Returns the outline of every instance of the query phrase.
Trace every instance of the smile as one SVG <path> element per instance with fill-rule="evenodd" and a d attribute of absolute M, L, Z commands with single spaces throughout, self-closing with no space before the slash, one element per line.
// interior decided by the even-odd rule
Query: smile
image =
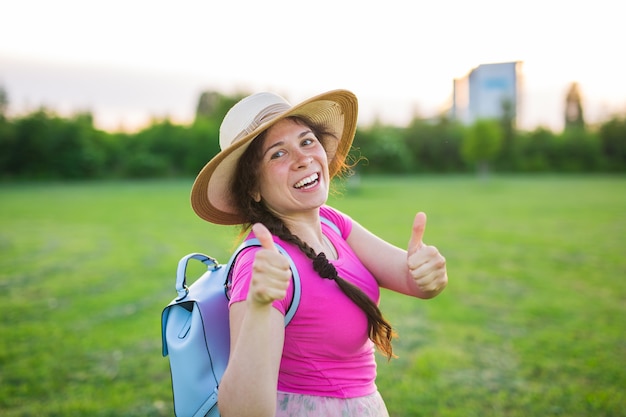
<path fill-rule="evenodd" d="M 301 180 L 294 185 L 294 188 L 299 189 L 307 189 L 312 187 L 318 183 L 319 179 L 319 173 L 315 173 Z"/>

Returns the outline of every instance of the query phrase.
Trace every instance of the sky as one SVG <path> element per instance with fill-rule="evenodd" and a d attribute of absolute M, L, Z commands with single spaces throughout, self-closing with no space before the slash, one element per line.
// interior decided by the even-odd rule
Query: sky
<path fill-rule="evenodd" d="M 200 93 L 215 90 L 224 94 L 265 90 L 279 93 L 294 104 L 311 96 L 339 87 L 353 91 L 359 99 L 361 125 L 377 119 L 394 124 L 404 124 L 414 116 L 433 117 L 450 106 L 453 82 L 481 64 L 522 61 L 523 89 L 518 125 L 526 130 L 541 126 L 559 131 L 563 125 L 564 99 L 571 82 L 579 82 L 587 122 L 600 122 L 615 113 L 626 114 L 626 60 L 621 52 L 626 33 L 618 0 L 428 0 L 318 0 L 306 2 L 283 0 L 172 1 L 150 0 L 0 0 L 0 84 L 8 94 L 10 115 L 24 114 L 44 106 L 62 115 L 91 111 L 97 128 L 132 131 L 149 124 L 152 119 L 167 117 L 178 123 L 192 122 Z"/>

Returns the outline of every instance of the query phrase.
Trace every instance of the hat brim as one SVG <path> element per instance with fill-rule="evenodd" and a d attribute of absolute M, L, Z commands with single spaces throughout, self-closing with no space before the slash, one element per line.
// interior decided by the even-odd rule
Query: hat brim
<path fill-rule="evenodd" d="M 243 154 L 253 139 L 279 121 L 291 116 L 303 116 L 316 124 L 320 124 L 337 136 L 338 140 L 336 148 L 329 152 L 329 171 L 331 178 L 338 173 L 349 151 L 356 132 L 358 112 L 358 104 L 356 96 L 347 90 L 336 90 L 318 95 L 292 107 L 268 121 L 262 124 L 227 148 L 221 151 L 204 166 L 194 181 L 191 192 L 191 204 L 193 209 L 199 217 L 212 223 L 223 225 L 243 224 L 247 221 L 237 211 L 232 201 L 231 194 L 232 179 L 239 159 Z"/>

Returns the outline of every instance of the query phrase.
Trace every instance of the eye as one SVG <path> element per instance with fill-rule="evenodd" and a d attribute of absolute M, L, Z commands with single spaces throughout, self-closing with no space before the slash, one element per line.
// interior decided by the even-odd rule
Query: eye
<path fill-rule="evenodd" d="M 270 155 L 270 159 L 277 159 L 281 157 L 285 154 L 285 151 L 281 150 L 275 152 Z"/>
<path fill-rule="evenodd" d="M 314 143 L 318 141 L 314 138 L 304 138 L 301 143 L 301 146 L 309 146 L 314 144 Z"/>

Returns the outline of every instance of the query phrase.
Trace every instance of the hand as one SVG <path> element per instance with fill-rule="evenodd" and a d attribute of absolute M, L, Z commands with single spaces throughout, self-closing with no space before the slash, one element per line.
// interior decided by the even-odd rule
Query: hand
<path fill-rule="evenodd" d="M 258 305 L 267 305 L 276 300 L 284 298 L 291 279 L 291 272 L 288 260 L 280 253 L 274 244 L 271 233 L 263 224 L 258 223 L 253 226 L 252 230 L 261 243 L 262 248 L 256 253 L 253 265 L 252 277 L 248 295 L 248 300 Z"/>
<path fill-rule="evenodd" d="M 410 274 L 413 279 L 422 293 L 427 296 L 435 296 L 447 286 L 447 281 L 446 260 L 439 252 L 436 247 L 423 244 L 423 237 L 426 224 L 426 215 L 422 212 L 418 212 L 413 223 L 412 234 L 408 245 L 407 258 L 407 263 Z"/>

